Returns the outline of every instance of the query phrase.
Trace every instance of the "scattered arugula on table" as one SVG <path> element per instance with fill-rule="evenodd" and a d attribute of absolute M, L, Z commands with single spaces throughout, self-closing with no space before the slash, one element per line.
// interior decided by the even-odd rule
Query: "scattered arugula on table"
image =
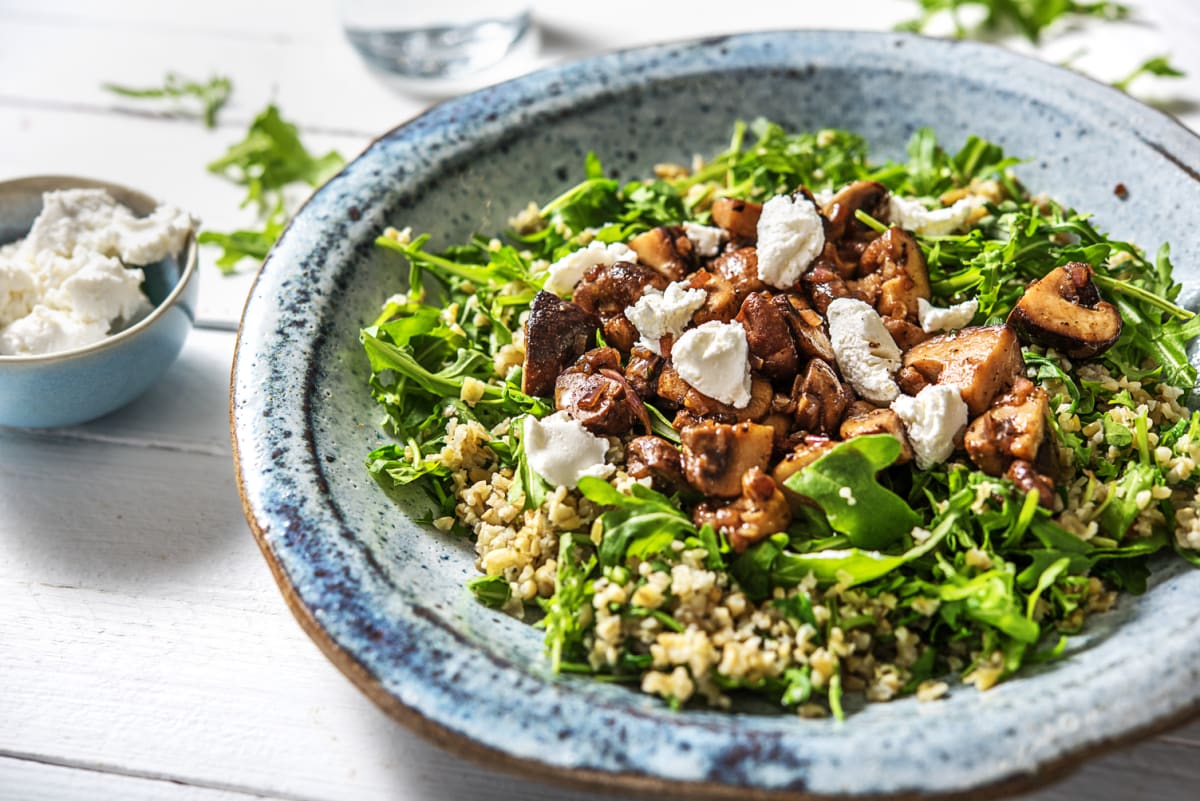
<path fill-rule="evenodd" d="M 1166 244 L 1151 259 L 1139 247 L 1104 235 L 1085 214 L 1030 195 L 1009 170 L 1019 162 L 993 143 L 970 136 L 957 151 L 947 151 L 928 128 L 913 133 L 904 161 L 872 164 L 863 138 L 840 129 L 795 134 L 764 119 L 735 123 L 728 147 L 690 174 L 625 183 L 606 174 L 597 154 L 587 154 L 581 182 L 537 209 L 537 224 L 435 251 L 431 236 L 388 231 L 376 243 L 407 262 L 408 294 L 394 297 L 360 336 L 371 366 L 370 388 L 396 441 L 370 453 L 366 467 L 385 488 L 421 487 L 443 515 L 455 514 L 454 478 L 441 461 L 448 416 L 499 432 L 489 444 L 499 466 L 513 473 L 509 501 L 537 509 L 549 490 L 526 462 L 520 436 L 521 418 L 551 413 L 552 402 L 522 394 L 520 365 L 496 375 L 497 356 L 510 344 L 545 275 L 544 265 L 593 240 L 616 242 L 658 225 L 711 221 L 708 205 L 719 194 L 761 201 L 801 185 L 820 192 L 860 179 L 878 180 L 894 192 L 936 200 L 982 181 L 995 181 L 1004 195 L 967 234 L 918 238 L 929 267 L 935 304 L 978 297 L 980 320 L 1002 321 L 1031 280 L 1070 260 L 1092 263 L 1100 293 L 1118 307 L 1127 324 L 1119 342 L 1098 360 L 1118 376 L 1166 382 L 1190 391 L 1197 379 L 1184 348 L 1200 331 L 1200 318 L 1176 303 L 1181 287 L 1173 278 Z M 948 670 L 947 652 L 1003 655 L 1003 677 L 1025 665 L 1062 656 L 1066 635 L 1081 625 L 1094 577 L 1131 593 L 1145 590 L 1150 555 L 1172 547 L 1169 529 L 1132 533 L 1147 492 L 1157 499 L 1168 482 L 1161 447 L 1180 457 L 1200 436 L 1200 412 L 1169 426 L 1155 426 L 1123 390 L 1080 378 L 1073 368 L 1035 350 L 1025 351 L 1030 376 L 1051 394 L 1051 410 L 1068 409 L 1083 426 L 1100 425 L 1105 443 L 1099 447 L 1050 415 L 1049 436 L 1090 477 L 1100 531 L 1086 542 L 1056 523 L 1032 494 L 955 461 L 921 473 L 893 466 L 898 446 L 888 435 L 843 442 L 785 483 L 814 501 L 784 530 L 736 554 L 725 536 L 692 520 L 686 509 L 695 499 L 670 497 L 638 485 L 623 493 L 601 479 L 583 478 L 577 491 L 600 509 L 597 540 L 580 531 L 560 536 L 555 593 L 541 602 L 548 655 L 555 670 L 595 673 L 587 658 L 587 623 L 597 581 L 628 582 L 642 563 L 668 570 L 682 548 L 703 550 L 707 569 L 727 572 L 749 598 L 773 604 L 792 621 L 813 627 L 812 643 L 825 644 L 833 630 L 878 624 L 846 606 L 839 591 L 823 596 L 829 618 L 818 623 L 803 585 L 896 596 L 896 621 L 921 631 L 925 645 L 904 691 Z M 721 688 L 766 694 L 788 707 L 822 696 L 833 715 L 843 715 L 841 673 L 819 687 L 807 666 L 796 666 L 777 678 L 752 683 L 721 677 Z M 650 666 L 648 654 L 626 649 L 603 679 L 634 680 Z M 485 604 L 510 604 L 498 577 L 473 578 L 470 588 Z M 681 626 L 668 612 L 628 603 L 621 614 L 654 618 L 667 631 Z M 486 386 L 473 405 L 459 399 L 469 380 Z M 1174 518 L 1169 499 L 1152 501 L 1170 525 Z M 972 662 L 958 667 L 965 676 L 980 666 Z"/>
<path fill-rule="evenodd" d="M 1131 83 L 1142 76 L 1147 75 L 1168 78 L 1181 78 L 1186 76 L 1185 72 L 1171 64 L 1167 56 L 1159 55 L 1147 59 L 1123 78 L 1113 82 L 1112 86 L 1127 92 Z"/>
<path fill-rule="evenodd" d="M 253 204 L 263 228 L 237 230 L 230 232 L 203 231 L 198 238 L 199 244 L 220 247 L 223 251 L 216 264 L 225 274 L 232 274 L 242 259 L 263 260 L 283 230 L 288 220 L 285 194 L 289 187 L 300 185 L 318 187 L 344 166 L 344 158 L 334 150 L 317 157 L 305 147 L 295 125 L 283 119 L 276 105 L 270 103 L 252 122 L 244 139 L 229 147 L 225 154 L 208 165 L 208 170 L 247 189 L 242 208 Z"/>
<path fill-rule="evenodd" d="M 104 83 L 101 87 L 108 91 L 127 98 L 152 100 L 172 100 L 180 109 L 195 101 L 200 104 L 200 115 L 207 127 L 212 129 L 216 126 L 218 114 L 227 102 L 233 88 L 232 80 L 225 76 L 213 75 L 206 82 L 183 77 L 173 72 L 167 72 L 161 86 L 153 87 L 134 87 L 112 83 Z"/>
<path fill-rule="evenodd" d="M 1014 30 L 1035 44 L 1039 42 L 1046 29 L 1058 22 L 1074 17 L 1088 17 L 1109 20 L 1126 19 L 1131 13 L 1130 7 L 1123 3 L 1100 0 L 1088 2 L 1077 0 L 915 0 L 920 7 L 920 15 L 899 25 L 897 29 L 921 32 L 937 17 L 947 14 L 953 24 L 957 38 L 974 38 L 982 34 L 995 35 Z M 963 18 L 963 11 L 982 13 L 981 21 L 973 25 Z"/>

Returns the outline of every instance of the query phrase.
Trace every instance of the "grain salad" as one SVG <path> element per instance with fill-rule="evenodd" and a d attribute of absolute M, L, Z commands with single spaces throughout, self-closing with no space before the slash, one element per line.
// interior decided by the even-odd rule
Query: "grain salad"
<path fill-rule="evenodd" d="M 844 715 L 853 705 L 909 696 L 932 702 L 969 684 L 984 691 L 1030 664 L 1064 657 L 1068 637 L 1127 594 L 1146 591 L 1151 556 L 1171 553 L 1200 565 L 1200 415 L 1186 406 L 1197 376 L 1184 348 L 1200 331 L 1200 319 L 1179 305 L 1166 244 L 1154 255 L 1101 233 L 1088 216 L 1026 189 L 1000 147 L 973 136 L 951 153 L 925 128 L 913 134 L 907 162 L 873 163 L 861 136 L 837 129 L 797 134 L 761 119 L 735 125 L 728 149 L 708 159 L 657 166 L 648 178 L 620 183 L 589 153 L 581 182 L 545 204 L 519 209 L 502 235 L 434 249 L 431 235 L 391 227 L 376 241 L 409 264 L 408 282 L 361 335 L 372 372 L 370 387 L 394 441 L 367 456 L 367 469 L 385 488 L 418 483 L 430 494 L 432 536 L 464 537 L 473 544 L 479 575 L 466 584 L 477 599 L 542 628 L 552 668 L 622 681 L 672 705 L 727 707 L 754 695 L 804 716 Z"/>

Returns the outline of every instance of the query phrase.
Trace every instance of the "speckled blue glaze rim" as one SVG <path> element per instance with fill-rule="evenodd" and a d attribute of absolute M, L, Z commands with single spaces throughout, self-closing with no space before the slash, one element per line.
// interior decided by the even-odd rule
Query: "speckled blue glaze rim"
<path fill-rule="evenodd" d="M 1035 86 L 1041 103 L 1070 105 L 1092 130 L 1128 130 L 1156 167 L 1200 183 L 1200 141 L 1175 121 L 1109 88 L 1075 74 L 989 46 L 894 34 L 809 31 L 742 35 L 621 52 L 547 70 L 444 103 L 384 136 L 315 196 L 293 222 L 262 268 L 243 314 L 231 386 L 231 423 L 239 487 L 248 521 L 292 611 L 321 648 L 368 696 L 399 720 L 455 750 L 497 765 L 592 787 L 719 798 L 979 797 L 1022 790 L 1051 779 L 1089 755 L 1191 717 L 1200 711 L 1200 644 L 1192 634 L 1200 618 L 1200 583 L 1178 564 L 1156 568 L 1151 592 L 1106 620 L 1127 648 L 1086 636 L 1072 646 L 1083 672 L 1065 676 L 1054 666 L 1032 672 L 1040 693 L 1031 699 L 1020 680 L 954 702 L 963 719 L 947 727 L 940 705 L 874 705 L 872 724 L 905 737 L 873 744 L 853 716 L 844 723 L 709 712 L 673 713 L 641 697 L 617 700 L 579 681 L 552 681 L 475 650 L 429 605 L 410 602 L 389 589 L 374 556 L 356 541 L 355 525 L 330 496 L 322 459 L 312 439 L 314 355 L 328 335 L 319 312 L 347 279 L 325 265 L 350 257 L 344 243 L 380 226 L 368 213 L 406 180 L 416 180 L 479 141 L 494 141 L 521 127 L 519 120 L 598 100 L 647 81 L 674 80 L 715 70 L 802 69 L 881 55 L 902 69 L 966 73 L 1000 93 Z M 1189 285 L 1183 299 L 1194 304 L 1198 289 Z M 496 725 L 514 714 L 519 726 Z M 1119 626 L 1135 617 L 1139 627 Z"/>

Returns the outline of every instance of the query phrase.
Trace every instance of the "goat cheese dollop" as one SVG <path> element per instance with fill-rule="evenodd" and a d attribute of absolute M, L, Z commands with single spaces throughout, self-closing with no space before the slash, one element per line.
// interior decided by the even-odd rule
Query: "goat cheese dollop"
<path fill-rule="evenodd" d="M 969 195 L 960 199 L 950 206 L 930 210 L 920 200 L 892 195 L 889 200 L 889 218 L 891 223 L 922 236 L 944 236 L 958 233 L 966 228 L 973 213 L 986 204 L 985 199 L 979 196 Z"/>
<path fill-rule="evenodd" d="M 598 240 L 593 240 L 590 244 L 563 257 L 549 266 L 549 274 L 544 286 L 546 290 L 562 297 L 571 293 L 589 268 L 598 264 L 611 265 L 619 261 L 637 263 L 637 254 L 621 242 L 606 244 Z"/>
<path fill-rule="evenodd" d="M 934 306 L 927 300 L 923 298 L 918 298 L 918 316 L 922 329 L 927 333 L 958 330 L 970 324 L 978 310 L 978 300 L 972 299 L 945 308 Z"/>
<path fill-rule="evenodd" d="M 649 285 L 635 304 L 625 309 L 625 315 L 640 333 L 639 344 L 658 355 L 662 355 L 660 340 L 667 335 L 677 338 L 691 319 L 693 315 L 705 302 L 708 293 L 704 289 L 689 288 L 687 282 L 675 282 L 668 285 L 663 292 Z"/>
<path fill-rule="evenodd" d="M 560 411 L 539 420 L 532 415 L 525 416 L 522 442 L 529 465 L 535 472 L 552 485 L 574 488 L 581 477 L 588 476 L 606 478 L 616 469 L 605 461 L 609 441 L 592 433 L 565 411 Z"/>
<path fill-rule="evenodd" d="M 890 405 L 903 422 L 919 469 L 926 470 L 945 461 L 953 452 L 956 439 L 968 423 L 968 409 L 957 387 L 952 385 L 928 385 L 915 396 L 899 395 Z"/>
<path fill-rule="evenodd" d="M 140 218 L 101 189 L 72 189 L 44 193 L 43 208 L 25 239 L 0 247 L 0 355 L 30 355 L 50 353 L 86 346 L 104 338 L 116 327 L 130 324 L 150 309 L 150 302 L 140 288 L 145 274 L 137 266 L 151 264 L 179 251 L 197 222 L 191 216 L 171 206 L 160 206 L 149 216 Z"/>
<path fill-rule="evenodd" d="M 707 258 L 714 257 L 718 254 L 720 246 L 726 238 L 726 232 L 721 227 L 709 226 L 691 222 L 684 222 L 682 225 L 685 235 L 691 242 L 695 251 L 699 256 Z"/>
<path fill-rule="evenodd" d="M 751 400 L 751 378 L 748 358 L 749 352 L 745 331 L 740 324 L 710 321 L 683 333 L 673 346 L 671 356 L 675 369 L 685 382 L 702 394 L 736 408 L 745 408 Z"/>
<path fill-rule="evenodd" d="M 771 198 L 763 206 L 757 226 L 757 263 L 758 277 L 769 285 L 782 289 L 790 289 L 824 248 L 825 242 L 823 221 L 814 203 L 804 196 L 780 195 Z"/>
<path fill-rule="evenodd" d="M 863 301 L 849 298 L 838 298 L 831 303 L 826 312 L 831 342 L 839 370 L 860 396 L 877 404 L 888 404 L 901 393 L 894 377 L 901 365 L 902 352 L 885 326 L 882 319 L 873 307 Z"/>

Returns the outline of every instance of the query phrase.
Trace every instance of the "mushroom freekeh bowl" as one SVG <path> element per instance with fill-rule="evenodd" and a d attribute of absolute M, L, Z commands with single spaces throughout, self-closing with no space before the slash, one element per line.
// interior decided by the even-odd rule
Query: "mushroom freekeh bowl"
<path fill-rule="evenodd" d="M 1200 618 L 1200 576 L 1180 560 L 1155 562 L 1145 594 L 1125 596 L 1064 643 L 1065 658 L 1025 667 L 1020 675 L 983 693 L 956 685 L 936 704 L 909 698 L 854 709 L 845 719 L 805 719 L 743 705 L 731 711 L 677 710 L 629 688 L 553 671 L 537 629 L 476 602 L 463 585 L 476 571 L 471 543 L 423 523 L 435 515 L 427 496 L 409 486 L 386 491 L 365 473 L 364 454 L 389 442 L 366 387 L 370 372 L 358 335 L 406 280 L 407 265 L 373 243 L 391 225 L 430 233 L 441 247 L 502 229 L 533 199 L 553 198 L 577 182 L 588 151 L 621 180 L 651 174 L 654 165 L 724 150 L 732 121 L 767 116 L 791 130 L 844 129 L 866 138 L 875 159 L 901 159 L 914 132 L 928 125 L 952 149 L 974 134 L 1028 160 L 1011 168 L 1024 184 L 1095 215 L 1094 222 L 1113 236 L 1152 249 L 1167 240 L 1184 290 L 1177 303 L 1194 309 L 1200 278 L 1193 269 L 1200 246 L 1187 218 L 1199 195 L 1197 140 L 1168 118 L 1077 75 L 983 46 L 884 34 L 796 32 L 745 35 L 620 53 L 543 72 L 444 104 L 385 136 L 317 194 L 298 216 L 263 268 L 244 314 L 233 378 L 232 415 L 239 478 L 248 520 L 293 609 L 318 644 L 371 697 L 404 722 L 467 754 L 569 780 L 726 798 L 751 792 L 765 797 L 951 795 L 1012 789 L 1045 780 L 1085 755 L 1192 715 L 1200 702 L 1200 646 L 1189 633 Z M 1064 297 L 1087 287 L 1083 267 L 1066 266 L 1061 291 L 1031 297 L 1020 325 L 1045 324 Z M 1089 348 L 1113 336 L 1098 321 Z"/>

